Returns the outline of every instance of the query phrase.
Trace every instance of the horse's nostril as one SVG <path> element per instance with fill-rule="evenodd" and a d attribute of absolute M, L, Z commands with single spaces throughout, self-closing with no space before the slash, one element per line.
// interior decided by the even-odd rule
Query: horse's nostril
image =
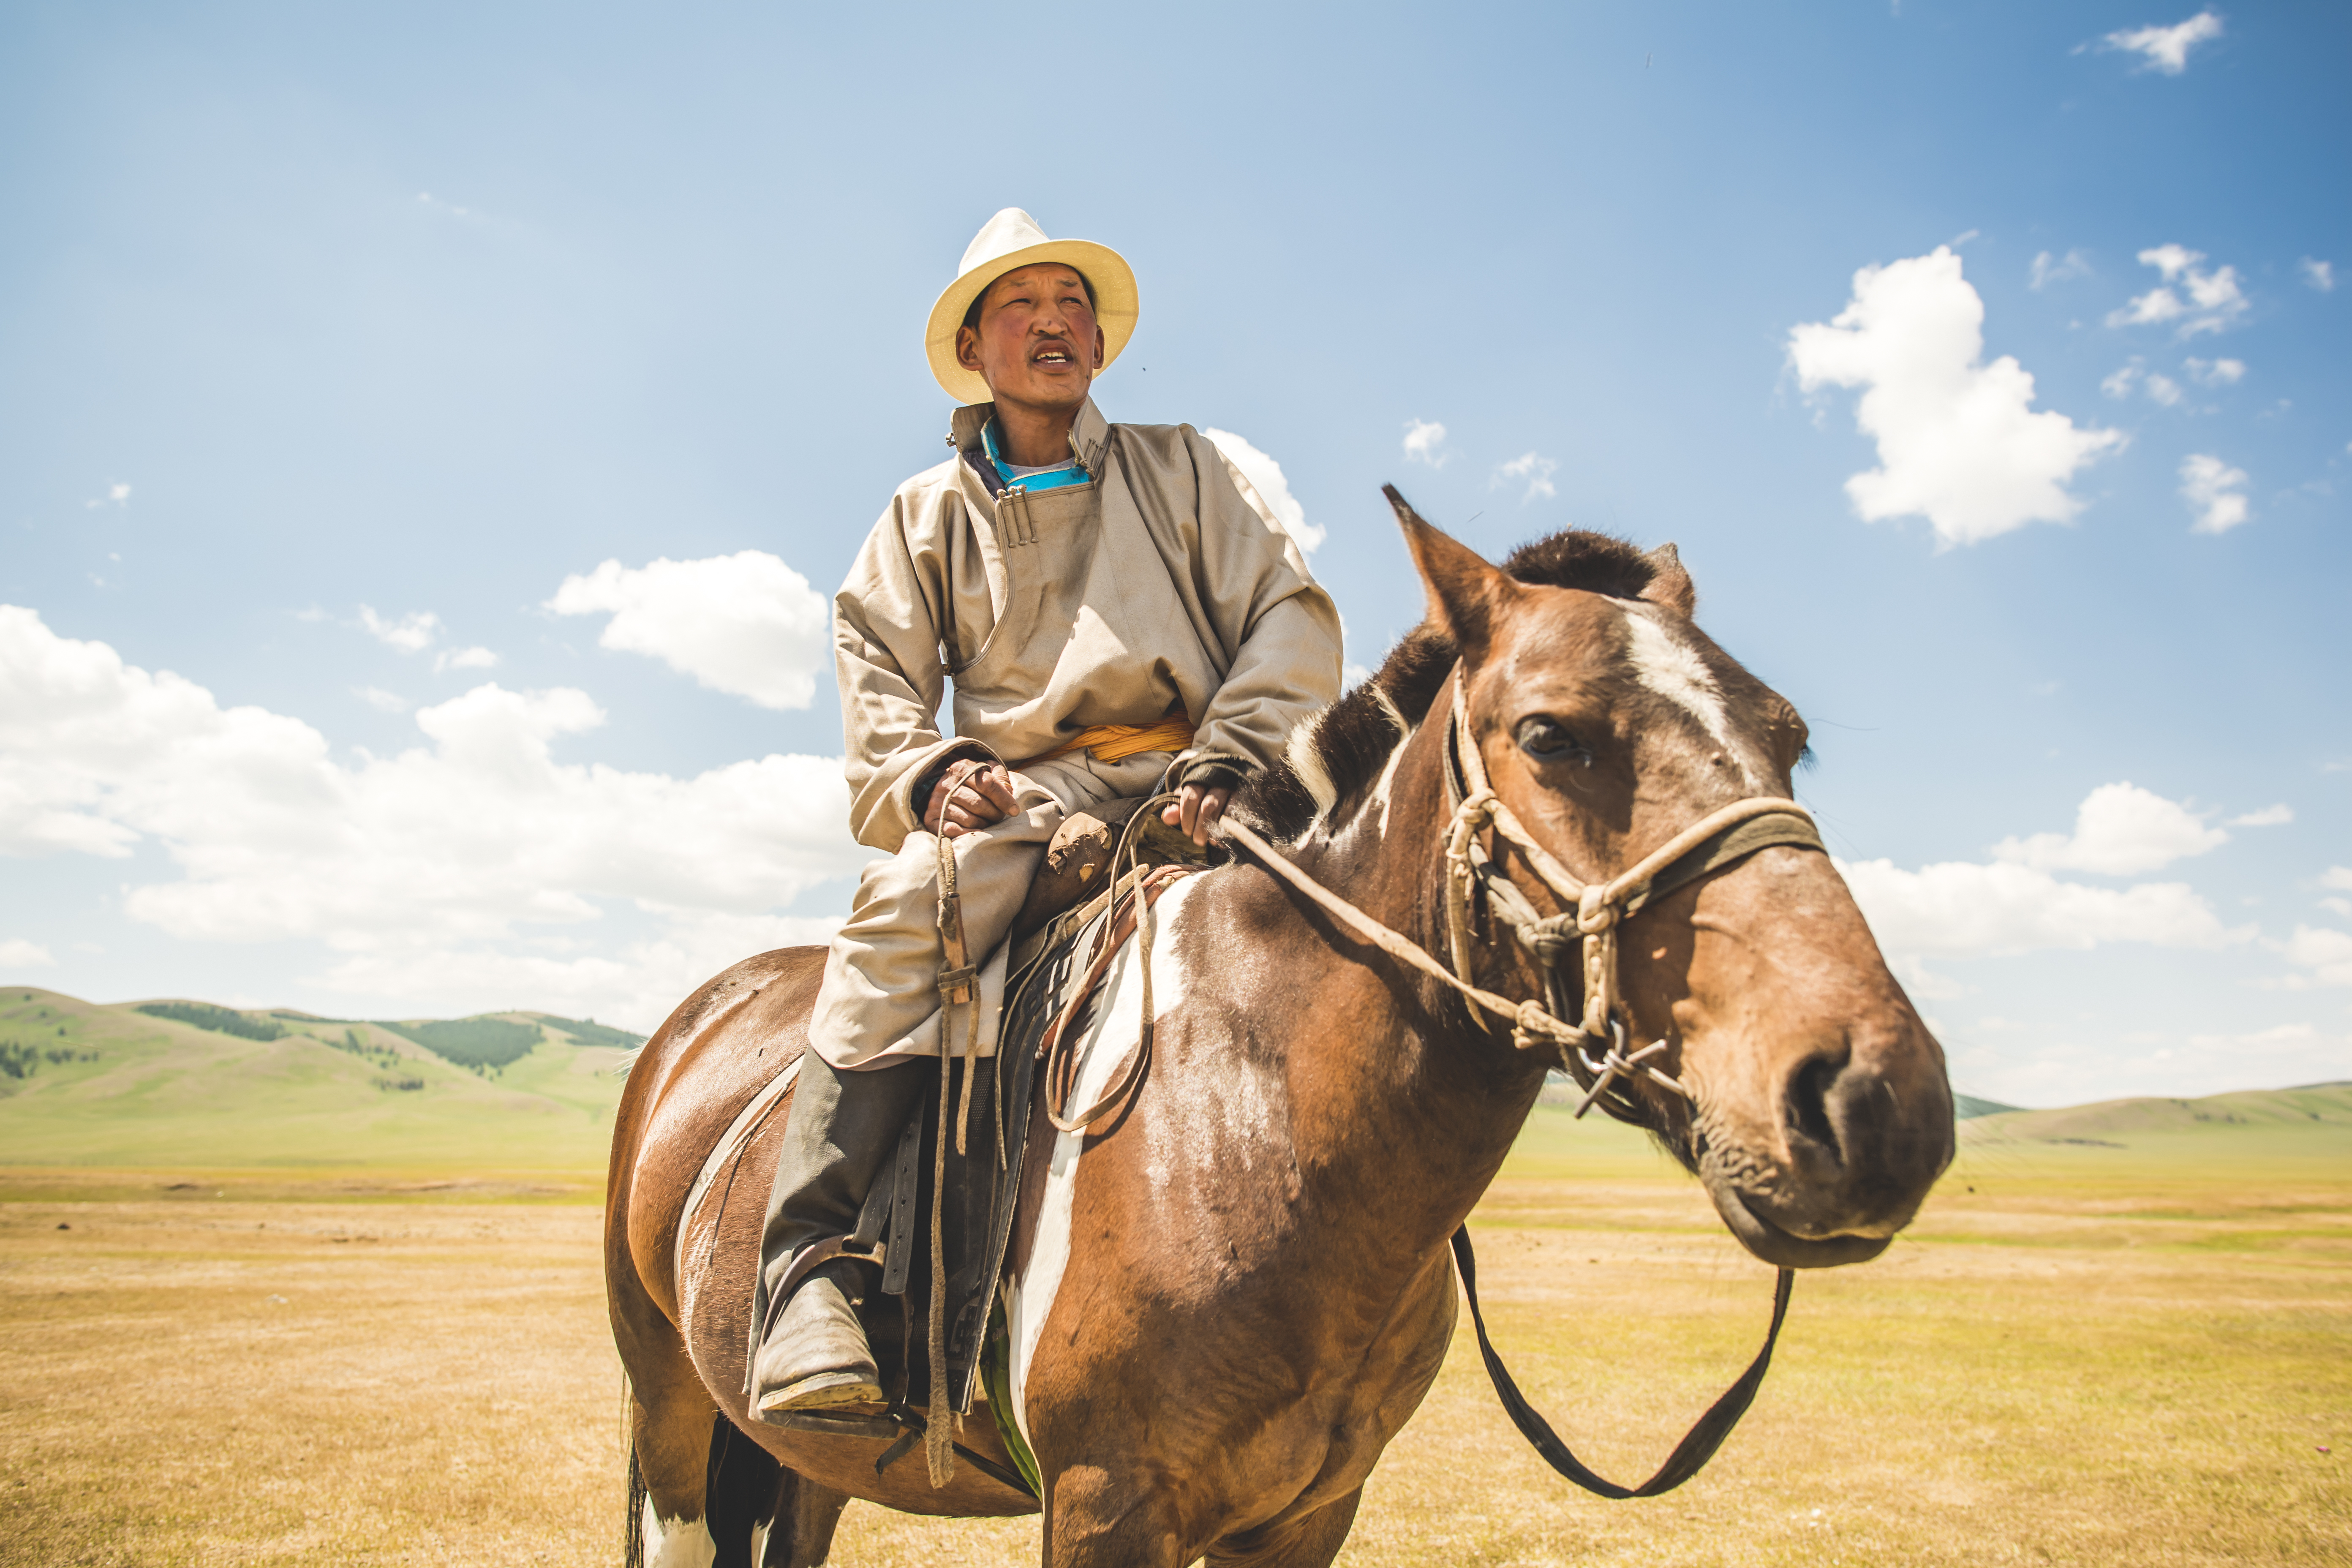
<path fill-rule="evenodd" d="M 1798 1133 L 1825 1149 L 1835 1158 L 1843 1155 L 1827 1105 L 1828 1093 L 1843 1068 L 1842 1061 L 1823 1055 L 1808 1061 L 1791 1079 L 1787 1097 L 1787 1111 L 1790 1126 Z"/>

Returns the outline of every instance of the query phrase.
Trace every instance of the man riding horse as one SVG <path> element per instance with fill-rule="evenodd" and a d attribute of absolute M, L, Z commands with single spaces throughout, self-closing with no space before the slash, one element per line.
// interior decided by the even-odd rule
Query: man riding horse
<path fill-rule="evenodd" d="M 976 993 L 983 1020 L 1001 1000 L 1002 965 L 941 980 L 940 839 L 950 840 L 965 952 L 983 961 L 1009 933 L 1048 842 L 1069 813 L 1173 786 L 1164 819 L 1203 844 L 1234 787 L 1281 755 L 1293 728 L 1338 696 L 1341 635 L 1336 607 L 1246 479 L 1192 426 L 1109 425 L 1088 396 L 1092 379 L 1118 357 L 1138 320 L 1137 285 L 1124 259 L 1101 245 L 1048 239 L 1025 212 L 1005 208 L 982 226 L 930 314 L 926 344 L 934 375 L 956 401 L 950 459 L 900 485 L 835 600 L 836 659 L 855 837 L 885 855 L 864 871 L 849 920 L 830 945 L 763 1228 L 747 1390 L 756 1415 L 884 1404 L 877 1369 L 855 1310 L 873 1266 L 838 1252 L 927 1086 L 919 1064 L 947 1049 L 940 996 Z M 954 682 L 954 734 L 938 731 L 943 679 Z M 979 1054 L 992 1050 L 993 1025 L 982 1024 Z"/>

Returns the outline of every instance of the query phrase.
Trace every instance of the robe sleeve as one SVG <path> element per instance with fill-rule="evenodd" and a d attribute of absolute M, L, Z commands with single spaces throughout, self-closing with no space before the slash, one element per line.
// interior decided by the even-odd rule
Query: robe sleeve
<path fill-rule="evenodd" d="M 857 841 L 884 853 L 896 853 L 907 837 L 920 827 L 924 803 L 912 799 L 915 786 L 928 782 L 937 767 L 962 754 L 993 758 L 989 747 L 971 739 L 941 736 L 937 719 L 945 689 L 939 612 L 949 588 L 939 574 L 924 570 L 908 539 L 906 498 L 901 494 L 877 521 L 835 600 L 835 652 L 845 736 L 845 772 L 851 794 L 851 829 Z"/>
<path fill-rule="evenodd" d="M 1199 500 L 1197 575 L 1202 600 L 1230 658 L 1229 668 L 1206 712 L 1197 717 L 1192 755 L 1234 757 L 1261 767 L 1282 759 L 1291 730 L 1337 700 L 1341 679 L 1341 629 L 1336 605 L 1307 570 L 1303 553 L 1249 482 L 1215 445 L 1186 426 L 1181 432 L 1193 458 Z"/>

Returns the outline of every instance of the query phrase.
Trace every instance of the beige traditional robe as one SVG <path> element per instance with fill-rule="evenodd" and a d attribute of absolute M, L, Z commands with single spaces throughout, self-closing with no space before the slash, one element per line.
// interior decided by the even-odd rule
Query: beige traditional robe
<path fill-rule="evenodd" d="M 1295 544 L 1223 453 L 1190 426 L 1110 426 L 1089 400 L 1072 429 L 1071 450 L 1094 481 L 1030 493 L 1016 485 L 994 494 L 974 461 L 992 405 L 959 409 L 950 430 L 955 457 L 903 484 L 874 530 L 835 600 L 835 641 L 855 836 L 887 855 L 865 871 L 851 918 L 833 942 L 813 1025 L 814 1046 L 835 1067 L 876 1066 L 939 1051 L 936 846 L 914 794 L 948 759 L 982 755 L 1013 765 L 1021 814 L 955 841 L 968 942 L 975 955 L 1000 948 L 1052 833 L 1067 812 L 1101 800 L 1148 793 L 1175 754 L 1157 752 L 1103 765 L 1083 752 L 1022 768 L 1093 724 L 1153 724 L 1178 700 L 1197 726 L 1192 752 L 1234 755 L 1262 765 L 1278 759 L 1292 728 L 1338 696 L 1341 654 L 1338 613 Z M 982 1053 L 990 1052 L 1003 968 L 1001 952 L 982 975 Z M 937 719 L 948 679 L 953 682 L 954 734 L 941 735 Z"/>

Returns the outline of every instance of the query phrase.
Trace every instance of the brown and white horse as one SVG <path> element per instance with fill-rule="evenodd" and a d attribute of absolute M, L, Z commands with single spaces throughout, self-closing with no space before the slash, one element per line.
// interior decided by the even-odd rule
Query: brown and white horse
<path fill-rule="evenodd" d="M 1329 1563 L 1348 1532 L 1365 1478 L 1430 1387 L 1454 1333 L 1457 1294 L 1447 1241 L 1487 1188 L 1541 1088 L 1547 1060 L 1474 1017 L 1453 992 L 1373 949 L 1250 858 L 1180 881 L 1160 901 L 1151 963 L 1157 1028 L 1150 1076 L 1126 1110 L 1084 1135 L 1060 1134 L 1027 1192 L 1009 1266 L 1013 1414 L 1045 1477 L 1044 1561 L 1053 1568 L 1211 1563 L 1307 1568 Z M 1577 876 L 1606 879 L 1727 803 L 1787 793 L 1806 737 L 1797 712 L 1696 629 L 1690 581 L 1674 555 L 1572 531 L 1520 550 L 1501 571 L 1399 507 L 1432 612 L 1383 668 L 1293 740 L 1288 765 L 1256 781 L 1235 809 L 1315 879 L 1434 954 L 1446 950 L 1447 741 L 1457 690 L 1486 779 L 1520 824 Z M 1953 1152 L 1951 1103 L 1940 1050 L 1885 965 L 1847 889 L 1822 853 L 1780 845 L 1659 899 L 1622 929 L 1618 987 L 1632 1029 L 1687 1093 L 1630 1079 L 1633 1110 L 1703 1183 L 1731 1232 L 1767 1262 L 1808 1268 L 1870 1258 L 1910 1219 Z M 781 1500 L 761 1561 L 819 1563 L 847 1497 L 925 1514 L 1003 1515 L 1038 1506 L 967 1464 L 935 1492 L 919 1454 L 877 1475 L 877 1441 L 774 1429 L 747 1420 L 740 1384 L 760 1219 L 772 1154 L 753 1142 L 713 1234 L 678 1258 L 679 1212 L 711 1149 L 800 1047 L 823 954 L 803 948 L 754 958 L 698 991 L 646 1046 L 615 1124 L 605 1255 L 652 1563 L 709 1563 L 730 1499 L 706 1496 L 716 1408 L 782 1463 Z M 1089 1103 L 1138 1038 L 1141 989 L 1132 944 L 1110 979 L 1071 1103 Z M 1475 983 L 1516 999 L 1541 994 L 1524 950 L 1508 940 L 1479 946 Z M 1545 914 L 1559 908 L 1510 844 L 1491 851 Z M 1003 1461 L 991 1419 L 977 1405 L 961 1441 Z"/>

